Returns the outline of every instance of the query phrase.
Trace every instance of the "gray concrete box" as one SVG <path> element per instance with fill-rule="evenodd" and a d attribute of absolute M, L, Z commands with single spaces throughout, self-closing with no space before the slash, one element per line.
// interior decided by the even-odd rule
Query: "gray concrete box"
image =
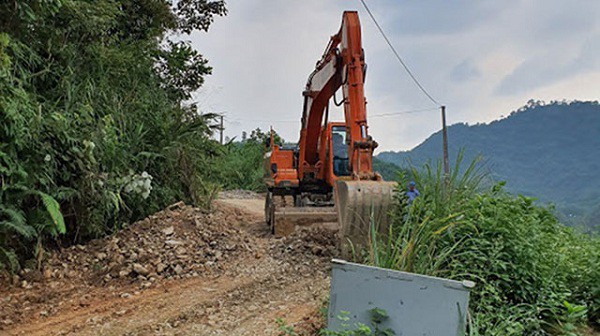
<path fill-rule="evenodd" d="M 328 321 L 328 330 L 336 331 L 352 330 L 359 322 L 371 327 L 371 310 L 375 308 L 382 309 L 390 316 L 379 325 L 382 329 L 392 329 L 396 335 L 409 336 L 438 336 L 465 335 L 466 319 L 468 309 L 469 291 L 475 284 L 470 281 L 457 281 L 367 266 L 334 259 L 332 263 L 332 272 Z M 337 317 L 344 315 L 350 320 L 344 322 Z"/>

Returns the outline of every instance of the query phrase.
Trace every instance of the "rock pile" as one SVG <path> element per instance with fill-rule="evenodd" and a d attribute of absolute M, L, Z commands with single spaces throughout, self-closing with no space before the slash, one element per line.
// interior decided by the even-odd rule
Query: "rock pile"
<path fill-rule="evenodd" d="M 81 278 L 95 283 L 102 282 L 108 284 L 114 282 L 139 282 L 142 287 L 149 287 L 155 280 L 163 278 L 183 278 L 219 272 L 227 268 L 227 260 L 245 253 L 253 254 L 253 238 L 240 229 L 239 223 L 244 221 L 243 214 L 232 208 L 219 208 L 209 213 L 182 203 L 177 203 L 162 211 L 129 226 L 113 236 L 93 241 L 86 245 L 73 246 L 59 253 L 53 253 L 46 264 L 43 274 L 44 278 Z"/>
<path fill-rule="evenodd" d="M 321 228 L 315 228 L 304 230 L 297 230 L 292 234 L 281 239 L 276 243 L 271 246 L 271 254 L 274 258 L 291 261 L 320 260 L 327 262 L 331 259 L 339 255 L 337 246 L 338 236 L 336 232 L 329 229 Z"/>

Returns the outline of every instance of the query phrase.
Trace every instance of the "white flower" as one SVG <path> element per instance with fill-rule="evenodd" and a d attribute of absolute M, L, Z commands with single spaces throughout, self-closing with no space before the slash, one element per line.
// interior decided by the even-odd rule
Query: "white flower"
<path fill-rule="evenodd" d="M 44 161 L 49 162 L 51 160 L 51 156 L 48 154 L 44 157 Z"/>
<path fill-rule="evenodd" d="M 95 143 L 91 141 L 84 140 L 84 142 L 83 140 L 84 146 L 89 147 L 92 151 L 95 147 Z"/>

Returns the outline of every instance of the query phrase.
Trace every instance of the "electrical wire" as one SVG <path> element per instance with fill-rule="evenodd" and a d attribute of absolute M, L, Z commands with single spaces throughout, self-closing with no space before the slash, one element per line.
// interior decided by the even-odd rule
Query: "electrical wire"
<path fill-rule="evenodd" d="M 375 24 L 381 34 L 396 57 L 397 59 L 406 71 L 418 88 L 437 106 L 441 106 L 441 104 L 436 101 L 427 91 L 421 84 L 417 79 L 410 69 L 400 56 L 386 35 L 382 28 L 377 21 L 364 0 L 360 0 L 360 1 Z"/>
<path fill-rule="evenodd" d="M 422 108 L 424 109 L 407 110 L 405 111 L 386 113 L 369 115 L 369 119 L 370 118 L 391 117 L 392 116 L 417 113 L 431 111 L 439 109 L 437 108 Z M 261 120 L 253 119 L 231 118 L 225 117 L 224 120 L 229 123 L 244 121 L 260 122 L 265 123 L 299 123 L 299 120 Z"/>
<path fill-rule="evenodd" d="M 405 114 L 410 114 L 424 112 L 429 111 L 438 110 L 438 108 L 427 108 L 425 109 L 409 110 L 405 111 L 389 113 L 370 115 L 369 118 L 373 118 L 384 117 L 400 115 Z"/>

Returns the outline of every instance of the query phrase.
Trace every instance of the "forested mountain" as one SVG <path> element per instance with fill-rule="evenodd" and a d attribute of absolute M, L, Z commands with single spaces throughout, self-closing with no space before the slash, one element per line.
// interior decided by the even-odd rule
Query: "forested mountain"
<path fill-rule="evenodd" d="M 573 224 L 599 227 L 600 221 L 600 107 L 597 101 L 591 102 L 554 102 L 547 103 L 531 100 L 523 107 L 511 113 L 508 117 L 486 124 L 468 125 L 463 123 L 450 126 L 448 130 L 450 159 L 455 159 L 460 149 L 464 149 L 464 162 L 468 163 L 478 155 L 482 156 L 486 167 L 493 179 L 506 181 L 508 191 L 538 198 L 541 202 L 554 204 L 567 222 Z M 441 132 L 437 132 L 412 150 L 404 152 L 384 152 L 378 155 L 379 159 L 404 167 L 411 164 L 418 167 L 429 161 L 441 158 L 442 139 Z"/>

